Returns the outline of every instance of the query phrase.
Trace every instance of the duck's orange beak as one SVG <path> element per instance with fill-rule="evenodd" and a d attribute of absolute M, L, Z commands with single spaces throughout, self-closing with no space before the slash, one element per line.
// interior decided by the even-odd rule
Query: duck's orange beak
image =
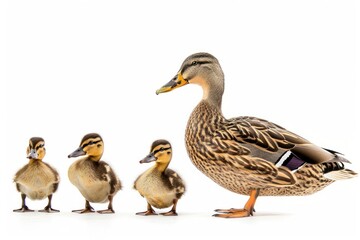
<path fill-rule="evenodd" d="M 166 84 L 156 91 L 157 96 L 158 94 L 168 92 L 180 87 L 181 87 L 189 83 L 188 81 L 184 79 L 181 73 L 179 72 L 177 75 Z"/>

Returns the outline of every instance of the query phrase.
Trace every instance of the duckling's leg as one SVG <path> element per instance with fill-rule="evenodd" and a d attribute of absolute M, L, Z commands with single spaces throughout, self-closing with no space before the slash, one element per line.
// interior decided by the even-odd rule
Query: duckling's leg
<path fill-rule="evenodd" d="M 143 212 L 139 212 L 135 214 L 137 215 L 146 216 L 153 215 L 157 215 L 155 211 L 153 209 L 149 203 L 148 203 L 147 207 L 147 211 Z"/>
<path fill-rule="evenodd" d="M 14 212 L 34 212 L 34 210 L 29 209 L 26 205 L 25 203 L 26 195 L 22 193 L 21 195 L 22 201 L 22 206 L 20 209 L 16 209 L 12 211 Z"/>
<path fill-rule="evenodd" d="M 73 212 L 80 213 L 80 214 L 85 213 L 90 213 L 94 212 L 93 206 L 92 208 L 88 200 L 86 200 L 85 209 L 75 210 L 71 211 Z"/>
<path fill-rule="evenodd" d="M 255 190 L 251 190 L 250 193 L 250 197 L 243 209 L 233 209 L 235 208 L 227 209 L 216 209 L 215 211 L 220 213 L 222 214 L 214 214 L 213 216 L 217 217 L 228 218 L 236 218 L 252 216 L 254 211 L 254 206 L 257 198 L 259 194 L 259 190 L 257 189 Z"/>
<path fill-rule="evenodd" d="M 176 207 L 178 200 L 179 199 L 174 199 L 173 201 L 173 205 L 172 209 L 168 212 L 164 213 L 161 213 L 161 215 L 166 216 L 177 216 L 178 214 L 176 212 Z"/>
<path fill-rule="evenodd" d="M 52 194 L 48 196 L 48 204 L 44 209 L 39 211 L 40 212 L 45 212 L 50 213 L 59 212 L 59 210 L 54 209 L 51 207 L 52 195 Z"/>
<path fill-rule="evenodd" d="M 113 195 L 112 195 L 108 197 L 109 201 L 108 209 L 104 210 L 96 211 L 101 214 L 106 214 L 115 213 L 115 211 L 113 209 L 112 205 Z"/>

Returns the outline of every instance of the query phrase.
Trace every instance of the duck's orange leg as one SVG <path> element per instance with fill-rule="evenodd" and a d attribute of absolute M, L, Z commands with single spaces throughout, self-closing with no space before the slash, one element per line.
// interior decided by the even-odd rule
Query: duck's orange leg
<path fill-rule="evenodd" d="M 250 193 L 250 197 L 243 209 L 233 209 L 235 208 L 227 209 L 216 209 L 215 211 L 221 213 L 212 215 L 216 217 L 229 218 L 236 218 L 252 216 L 254 211 L 254 206 L 257 198 L 259 194 L 259 190 L 257 189 L 255 190 L 251 190 Z"/>

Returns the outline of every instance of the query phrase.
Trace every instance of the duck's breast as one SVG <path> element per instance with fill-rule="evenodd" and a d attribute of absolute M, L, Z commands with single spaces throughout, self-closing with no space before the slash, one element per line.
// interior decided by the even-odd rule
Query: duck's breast
<path fill-rule="evenodd" d="M 40 200 L 45 198 L 53 193 L 57 189 L 54 185 L 59 183 L 59 177 L 56 171 L 46 164 L 40 161 L 35 162 L 27 165 L 20 170 L 19 170 L 14 179 L 14 180 L 17 185 L 18 190 L 23 193 L 28 197 L 33 200 Z"/>
<path fill-rule="evenodd" d="M 149 204 L 157 208 L 165 208 L 170 207 L 173 203 L 174 199 L 176 199 L 176 191 L 173 189 L 169 189 L 169 187 L 164 183 L 164 179 L 161 177 L 161 173 L 155 171 L 157 170 L 150 169 L 150 170 L 146 172 L 139 177 L 135 183 L 135 187 L 143 197 L 145 197 Z"/>
<path fill-rule="evenodd" d="M 83 159 L 75 162 L 71 165 L 68 171 L 68 176 L 71 183 L 76 186 L 86 200 L 90 202 L 99 203 L 108 202 L 108 197 L 110 193 L 111 188 L 109 183 L 106 178 L 106 176 L 102 176 L 98 174 L 97 170 L 97 163 L 90 160 Z"/>

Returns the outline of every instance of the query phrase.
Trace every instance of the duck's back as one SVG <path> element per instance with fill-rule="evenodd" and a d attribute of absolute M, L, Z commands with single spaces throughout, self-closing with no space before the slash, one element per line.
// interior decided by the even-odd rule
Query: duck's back
<path fill-rule="evenodd" d="M 56 191 L 59 181 L 59 175 L 55 169 L 48 164 L 41 161 L 36 160 L 26 165 L 22 168 L 15 174 L 14 181 L 16 184 L 18 191 L 23 193 L 31 199 L 36 200 L 36 199 L 40 200 L 45 198 Z"/>

